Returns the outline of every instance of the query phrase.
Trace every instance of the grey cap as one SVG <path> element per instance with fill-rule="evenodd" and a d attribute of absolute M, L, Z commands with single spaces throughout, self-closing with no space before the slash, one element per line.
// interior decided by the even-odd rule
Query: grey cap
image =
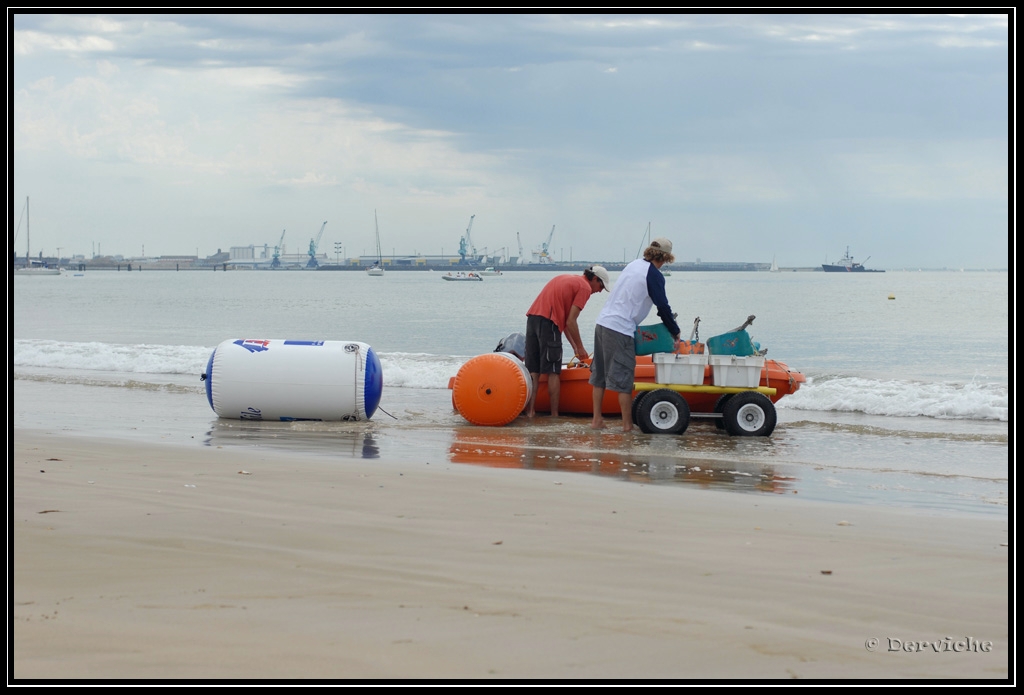
<path fill-rule="evenodd" d="M 673 246 L 671 241 L 666 238 L 660 237 L 655 239 L 651 242 L 651 246 L 658 248 L 671 255 Z"/>

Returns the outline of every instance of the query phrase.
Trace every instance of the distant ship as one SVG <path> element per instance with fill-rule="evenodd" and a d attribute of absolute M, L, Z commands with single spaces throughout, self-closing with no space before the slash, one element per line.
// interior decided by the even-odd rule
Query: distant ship
<path fill-rule="evenodd" d="M 866 269 L 862 263 L 855 262 L 849 252 L 849 247 L 847 247 L 844 257 L 834 264 L 822 264 L 823 271 L 828 272 L 885 272 L 882 270 L 872 270 Z"/>

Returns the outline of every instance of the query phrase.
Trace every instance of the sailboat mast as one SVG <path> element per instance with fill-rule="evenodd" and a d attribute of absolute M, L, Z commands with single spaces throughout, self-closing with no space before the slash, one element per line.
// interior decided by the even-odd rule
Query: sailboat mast
<path fill-rule="evenodd" d="M 382 267 L 382 259 L 380 243 L 379 238 L 379 227 L 377 219 L 377 212 L 375 209 L 375 235 L 376 243 L 378 254 L 378 262 Z"/>
<path fill-rule="evenodd" d="M 650 236 L 650 231 L 651 223 L 649 222 L 646 230 L 644 235 L 641 240 L 641 245 L 637 253 L 636 258 L 639 259 L 642 252 L 646 249 L 649 244 Z"/>

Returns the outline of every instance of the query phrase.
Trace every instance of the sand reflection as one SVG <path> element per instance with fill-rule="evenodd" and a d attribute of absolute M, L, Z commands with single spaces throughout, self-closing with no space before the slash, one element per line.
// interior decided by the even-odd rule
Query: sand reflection
<path fill-rule="evenodd" d="M 282 451 L 319 453 L 349 458 L 380 459 L 380 444 L 371 427 L 366 423 L 284 422 L 252 421 L 217 419 L 212 422 L 204 444 L 212 447 L 253 445 Z"/>
<path fill-rule="evenodd" d="M 779 474 L 773 466 L 754 461 L 732 459 L 721 454 L 728 451 L 730 439 L 719 433 L 709 432 L 709 442 L 702 445 L 701 438 L 690 436 L 683 445 L 680 438 L 635 434 L 552 431 L 548 428 L 494 428 L 467 426 L 453 428 L 447 457 L 454 463 L 499 467 L 597 474 L 636 482 L 659 483 L 684 483 L 731 490 L 778 493 L 790 492 L 797 481 L 792 477 Z"/>

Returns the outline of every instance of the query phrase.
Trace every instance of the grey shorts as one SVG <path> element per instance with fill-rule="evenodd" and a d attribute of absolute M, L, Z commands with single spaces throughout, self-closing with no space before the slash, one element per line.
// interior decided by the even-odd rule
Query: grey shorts
<path fill-rule="evenodd" d="M 632 393 L 634 387 L 636 359 L 634 337 L 624 335 L 600 325 L 595 327 L 594 354 L 591 366 L 592 371 L 589 381 L 593 386 L 622 393 Z"/>

